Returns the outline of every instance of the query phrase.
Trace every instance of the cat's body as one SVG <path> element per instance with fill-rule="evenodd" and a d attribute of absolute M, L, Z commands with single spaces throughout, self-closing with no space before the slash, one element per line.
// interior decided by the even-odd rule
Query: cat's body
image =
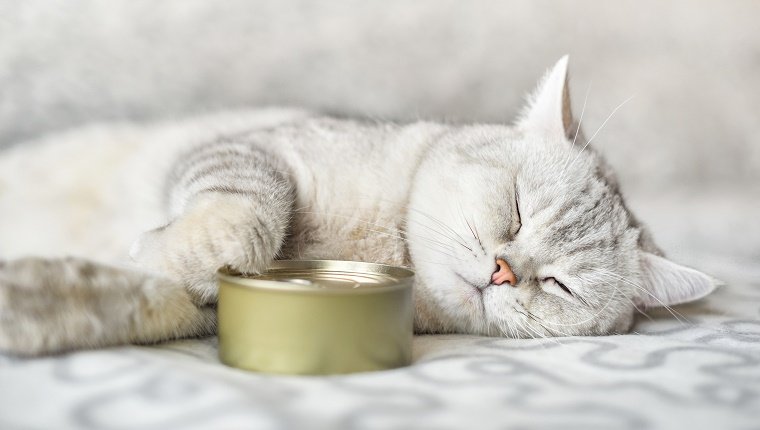
<path fill-rule="evenodd" d="M 518 336 L 615 333 L 630 329 L 636 305 L 664 305 L 702 297 L 715 287 L 710 277 L 666 261 L 622 202 L 614 178 L 598 155 L 583 149 L 570 113 L 564 58 L 543 81 L 517 126 L 457 126 L 426 122 L 403 125 L 335 119 L 298 111 L 270 110 L 228 114 L 150 127 L 122 126 L 75 131 L 58 140 L 15 147 L 0 158 L 0 348 L 25 355 L 128 342 L 147 342 L 214 332 L 215 270 L 226 265 L 244 272 L 262 271 L 273 258 L 317 258 L 359 260 L 415 267 L 417 271 L 415 328 L 421 332 L 458 332 Z"/>
<path fill-rule="evenodd" d="M 74 255 L 114 264 L 132 264 L 128 250 L 142 232 L 170 223 L 172 217 L 165 193 L 168 172 L 181 155 L 198 147 L 215 143 L 236 142 L 257 147 L 283 159 L 298 191 L 293 219 L 293 232 L 279 253 L 279 258 L 325 258 L 374 261 L 397 265 L 410 265 L 401 236 L 412 172 L 426 148 L 446 127 L 431 122 L 403 126 L 335 119 L 301 111 L 268 109 L 220 114 L 147 127 L 130 125 L 87 128 L 68 133 L 52 142 L 40 141 L 18 146 L 0 157 L 0 259 L 6 260 L 28 256 L 57 257 Z M 48 234 L 39 234 L 42 225 Z"/>

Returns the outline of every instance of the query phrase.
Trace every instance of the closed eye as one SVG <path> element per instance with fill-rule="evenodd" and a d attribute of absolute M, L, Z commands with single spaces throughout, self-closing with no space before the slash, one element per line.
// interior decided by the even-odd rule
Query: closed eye
<path fill-rule="evenodd" d="M 566 286 L 555 278 L 553 277 L 547 277 L 542 279 L 541 278 L 541 282 L 549 282 L 553 283 L 559 287 L 564 291 L 571 296 L 575 296 L 571 290 Z"/>
<path fill-rule="evenodd" d="M 546 291 L 558 297 L 561 296 L 563 297 L 571 302 L 580 303 L 588 308 L 592 308 L 588 301 L 580 295 L 576 293 L 554 277 L 552 275 L 545 278 L 541 278 L 541 283 L 551 285 L 551 287 Z M 562 293 L 559 292 L 561 289 Z"/>
<path fill-rule="evenodd" d="M 517 219 L 518 226 L 517 229 L 513 234 L 513 236 L 516 236 L 519 232 L 522 226 L 521 216 L 520 211 L 519 196 L 519 192 L 517 188 L 515 188 L 515 203 Z"/>

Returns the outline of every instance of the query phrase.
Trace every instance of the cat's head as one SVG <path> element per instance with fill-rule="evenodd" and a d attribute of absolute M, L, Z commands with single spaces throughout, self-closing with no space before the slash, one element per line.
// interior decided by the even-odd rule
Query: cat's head
<path fill-rule="evenodd" d="M 419 278 L 417 300 L 417 327 L 432 332 L 460 332 L 521 337 L 548 335 L 582 335 L 624 332 L 630 330 L 636 308 L 671 305 L 698 299 L 710 293 L 717 286 L 714 278 L 665 259 L 644 228 L 627 209 L 612 173 L 599 154 L 590 149 L 572 114 L 567 83 L 567 57 L 562 58 L 543 78 L 514 126 L 476 125 L 456 128 L 441 137 L 419 168 L 409 204 L 407 231 L 411 256 Z"/>

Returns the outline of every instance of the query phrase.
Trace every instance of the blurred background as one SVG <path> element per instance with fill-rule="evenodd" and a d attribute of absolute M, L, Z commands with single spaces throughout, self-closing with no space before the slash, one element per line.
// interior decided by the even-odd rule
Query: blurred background
<path fill-rule="evenodd" d="M 88 123 L 108 121 L 154 121 L 218 110 L 267 105 L 301 106 L 343 115 L 406 121 L 420 118 L 464 122 L 510 122 L 544 70 L 568 52 L 576 116 L 580 113 L 586 91 L 589 99 L 582 125 L 590 137 L 621 101 L 636 96 L 616 113 L 593 142 L 616 168 L 632 207 L 653 230 L 656 238 L 676 260 L 713 272 L 760 274 L 760 93 L 760 34 L 757 30 L 760 1 L 574 1 L 366 1 L 273 1 L 129 0 L 48 2 L 0 0 L 0 148 Z"/>

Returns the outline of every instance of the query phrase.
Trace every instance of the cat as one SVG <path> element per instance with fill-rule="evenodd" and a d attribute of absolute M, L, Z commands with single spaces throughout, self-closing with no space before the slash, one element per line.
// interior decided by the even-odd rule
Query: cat
<path fill-rule="evenodd" d="M 614 334 L 630 331 L 636 311 L 650 306 L 667 306 L 703 298 L 719 284 L 708 274 L 669 261 L 625 204 L 614 174 L 598 152 L 591 149 L 571 111 L 566 56 L 546 72 L 513 125 L 458 125 L 430 122 L 402 124 L 331 118 L 298 110 L 270 109 L 222 114 L 152 126 L 119 125 L 96 126 L 13 147 L 0 156 L 0 351 L 31 356 L 80 349 L 208 335 L 215 333 L 216 270 L 225 267 L 247 273 L 260 273 L 275 259 L 346 259 L 406 266 L 415 269 L 415 331 L 419 333 L 466 333 L 491 336 L 525 337 Z"/>

